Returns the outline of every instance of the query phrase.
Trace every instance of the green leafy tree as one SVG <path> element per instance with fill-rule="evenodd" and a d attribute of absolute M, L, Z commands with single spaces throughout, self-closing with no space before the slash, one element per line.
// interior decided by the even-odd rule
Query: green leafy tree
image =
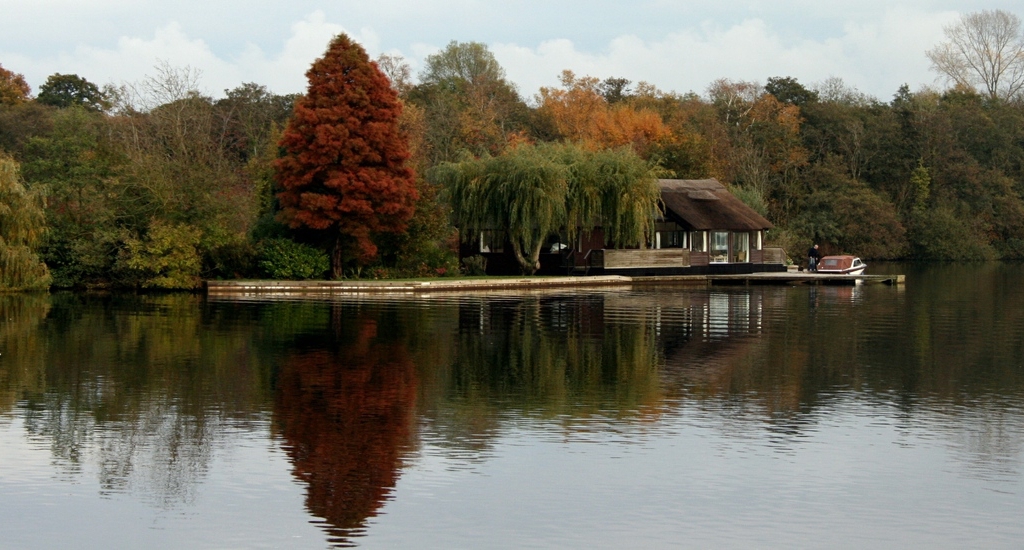
<path fill-rule="evenodd" d="M 116 256 L 119 234 L 117 223 L 119 207 L 114 197 L 120 192 L 118 176 L 125 160 L 105 137 L 110 129 L 104 116 L 79 106 L 72 106 L 53 114 L 53 130 L 46 135 L 33 137 L 27 142 L 23 172 L 27 181 L 47 192 L 47 222 L 49 227 L 42 253 L 54 276 L 54 285 L 60 287 L 109 284 L 113 262 Z"/>
<path fill-rule="evenodd" d="M 478 42 L 461 43 L 453 40 L 440 52 L 427 56 L 425 63 L 426 67 L 420 76 L 421 82 L 426 84 L 451 82 L 460 80 L 473 83 L 505 81 L 506 73 L 487 46 Z"/>
<path fill-rule="evenodd" d="M 297 102 L 294 113 L 280 140 L 284 155 L 276 164 L 282 222 L 294 229 L 311 230 L 331 248 L 332 277 L 340 279 L 345 261 L 352 261 L 359 267 L 372 263 L 378 252 L 373 235 L 380 233 L 398 233 L 405 231 L 417 198 L 413 170 L 405 165 L 409 155 L 407 141 L 398 124 L 402 106 L 385 75 L 369 59 L 364 49 L 342 33 L 333 39 L 323 57 L 314 62 L 307 74 L 309 85 L 307 94 Z"/>
<path fill-rule="evenodd" d="M 514 85 L 506 79 L 504 70 L 484 44 L 474 42 L 462 43 L 453 41 L 441 52 L 427 57 L 425 70 L 420 74 L 421 83 L 409 90 L 405 98 L 425 111 L 424 146 L 431 164 L 457 160 L 464 150 L 476 155 L 488 154 L 495 155 L 522 136 L 527 129 L 531 113 Z"/>
<path fill-rule="evenodd" d="M 52 129 L 53 108 L 33 101 L 28 101 L 9 105 L 0 102 L 0 149 L 9 153 L 19 159 L 24 158 L 24 149 L 26 144 L 32 137 L 44 135 Z"/>
<path fill-rule="evenodd" d="M 47 78 L 46 82 L 40 86 L 36 101 L 43 104 L 63 108 L 74 106 L 80 106 L 92 111 L 103 111 L 110 107 L 110 103 L 106 99 L 104 93 L 94 84 L 75 74 L 64 75 L 66 74 L 55 73 Z"/>
<path fill-rule="evenodd" d="M 919 162 L 918 166 L 911 174 L 909 186 L 914 213 L 921 213 L 925 211 L 930 193 L 931 179 L 929 171 L 923 164 Z"/>
<path fill-rule="evenodd" d="M 910 227 L 910 238 L 911 254 L 914 259 L 925 260 L 964 261 L 993 260 L 996 256 L 995 251 L 982 236 L 979 230 L 966 220 L 956 211 L 956 207 L 944 204 L 931 208 L 927 212 L 915 211 L 912 215 Z"/>
<path fill-rule="evenodd" d="M 260 189 L 247 174 L 244 161 L 233 147 L 230 125 L 226 125 L 214 101 L 199 92 L 199 74 L 191 68 L 176 68 L 161 64 L 156 74 L 139 83 L 124 87 L 115 94 L 116 104 L 110 121 L 112 138 L 117 149 L 127 158 L 115 197 L 118 223 L 137 240 L 145 237 L 153 220 L 159 220 L 169 225 L 184 224 L 200 229 L 201 238 L 199 247 L 203 261 L 203 272 L 208 276 L 232 276 L 246 270 L 246 265 L 225 265 L 225 260 L 240 256 L 236 252 L 248 245 L 249 233 L 259 215 Z"/>
<path fill-rule="evenodd" d="M 599 83 L 597 87 L 601 94 L 608 104 L 614 104 L 627 99 L 631 96 L 632 92 L 630 88 L 631 81 L 627 79 L 619 77 L 609 77 Z"/>
<path fill-rule="evenodd" d="M 329 270 L 330 266 L 329 258 L 322 250 L 286 239 L 270 239 L 262 243 L 258 262 L 261 273 L 273 279 L 292 280 L 319 279 Z"/>
<path fill-rule="evenodd" d="M 772 95 L 781 102 L 803 107 L 801 106 L 818 101 L 818 93 L 808 89 L 799 83 L 795 78 L 789 77 L 770 77 L 767 82 L 764 88 L 766 92 Z"/>
<path fill-rule="evenodd" d="M 292 112 L 297 95 L 278 95 L 271 92 L 264 86 L 254 83 L 246 83 L 225 92 L 225 98 L 216 101 L 215 106 L 220 118 L 220 123 L 224 129 L 224 136 L 227 142 L 227 152 L 238 156 L 239 161 L 245 162 L 258 157 L 267 149 L 268 145 L 275 144 L 275 132 L 284 126 Z"/>
<path fill-rule="evenodd" d="M 46 227 L 41 197 L 36 193 L 27 190 L 21 181 L 18 163 L 5 154 L 0 153 L 0 291 L 21 290 L 35 290 L 48 288 L 51 278 L 47 267 L 39 258 L 34 249 L 40 242 Z"/>
<path fill-rule="evenodd" d="M 803 242 L 819 242 L 844 252 L 853 253 L 866 258 L 899 258 L 905 255 L 908 247 L 905 228 L 900 221 L 893 206 L 863 183 L 849 177 L 839 159 L 831 158 L 809 167 L 802 176 L 808 182 L 810 192 L 799 200 L 790 228 L 803 238 Z"/>

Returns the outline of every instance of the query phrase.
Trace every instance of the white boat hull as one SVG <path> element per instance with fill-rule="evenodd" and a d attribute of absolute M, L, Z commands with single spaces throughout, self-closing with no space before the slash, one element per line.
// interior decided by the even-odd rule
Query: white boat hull
<path fill-rule="evenodd" d="M 841 256 L 827 256 L 821 259 L 818 265 L 818 272 L 824 274 L 862 275 L 868 265 L 856 257 L 847 255 Z"/>

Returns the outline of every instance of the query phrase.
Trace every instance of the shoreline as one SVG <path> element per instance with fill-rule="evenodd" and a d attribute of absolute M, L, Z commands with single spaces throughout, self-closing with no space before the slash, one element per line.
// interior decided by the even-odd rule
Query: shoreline
<path fill-rule="evenodd" d="M 761 273 L 738 275 L 643 276 L 639 277 L 609 275 L 574 277 L 498 277 L 474 279 L 438 279 L 417 281 L 401 280 L 282 281 L 256 280 L 203 281 L 203 290 L 210 296 L 367 294 L 372 293 L 422 293 L 491 290 L 511 290 L 560 289 L 663 285 L 686 286 L 760 285 L 837 284 L 876 284 L 905 285 L 905 275 L 834 275 L 800 272 L 792 273 Z"/>

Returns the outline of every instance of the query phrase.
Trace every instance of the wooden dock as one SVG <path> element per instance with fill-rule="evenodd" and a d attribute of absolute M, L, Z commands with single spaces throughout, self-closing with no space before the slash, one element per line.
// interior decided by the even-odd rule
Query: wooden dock
<path fill-rule="evenodd" d="M 760 273 L 732 275 L 708 275 L 699 277 L 706 279 L 706 285 L 713 286 L 738 285 L 742 286 L 761 285 L 840 285 L 873 284 L 900 285 L 905 284 L 905 275 L 900 274 L 880 275 L 857 275 L 825 274 L 805 271 L 801 272 Z M 648 278 L 634 277 L 634 282 L 647 282 L 640 279 L 657 279 L 656 283 L 667 283 L 673 277 L 654 277 Z"/>
<path fill-rule="evenodd" d="M 497 290 L 577 289 L 582 288 L 621 287 L 664 285 L 688 286 L 755 285 L 836 285 L 877 284 L 904 285 L 904 275 L 837 275 L 800 272 L 760 273 L 740 275 L 701 275 L 634 277 L 620 276 L 546 277 L 496 277 L 465 279 L 395 280 L 285 281 L 249 280 L 206 281 L 203 286 L 208 296 L 300 295 L 305 296 L 319 295 L 383 293 L 397 294 Z"/>

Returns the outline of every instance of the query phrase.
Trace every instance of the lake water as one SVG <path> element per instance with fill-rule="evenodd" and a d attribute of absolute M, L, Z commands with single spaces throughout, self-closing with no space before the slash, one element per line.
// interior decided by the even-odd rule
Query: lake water
<path fill-rule="evenodd" d="M 0 548 L 576 548 L 1021 548 L 1024 530 L 1024 265 L 919 266 L 890 264 L 868 269 L 908 274 L 904 288 L 883 285 L 713 288 L 661 287 L 518 293 L 339 298 L 333 301 L 212 301 L 189 295 L 138 296 L 70 294 L 0 296 Z"/>

